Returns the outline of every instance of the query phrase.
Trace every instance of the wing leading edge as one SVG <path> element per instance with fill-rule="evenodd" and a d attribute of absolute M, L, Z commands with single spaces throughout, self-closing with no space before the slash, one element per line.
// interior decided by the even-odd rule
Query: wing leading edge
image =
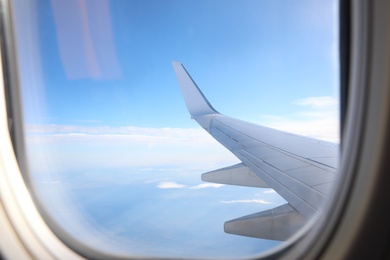
<path fill-rule="evenodd" d="M 226 116 L 217 112 L 211 105 L 181 63 L 173 61 L 173 67 L 189 112 L 196 121 L 218 141 L 233 153 L 242 163 L 207 173 L 202 175 L 202 180 L 210 182 L 255 187 L 271 187 L 289 203 L 279 207 L 243 217 L 226 222 L 224 226 L 225 232 L 240 235 L 277 240 L 284 240 L 291 236 L 298 229 L 303 226 L 310 217 L 320 212 L 328 197 L 336 177 L 338 164 L 338 145 L 333 143 L 309 138 L 246 122 Z"/>

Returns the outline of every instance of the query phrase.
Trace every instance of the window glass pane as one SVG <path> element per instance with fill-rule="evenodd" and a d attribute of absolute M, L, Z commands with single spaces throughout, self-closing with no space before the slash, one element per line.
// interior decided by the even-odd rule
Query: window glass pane
<path fill-rule="evenodd" d="M 106 252 L 127 255 L 174 257 L 245 257 L 279 246 L 282 241 L 226 234 L 223 223 L 233 219 L 274 208 L 286 204 L 286 200 L 271 188 L 259 188 L 201 182 L 200 174 L 242 162 L 190 118 L 171 64 L 173 60 L 181 61 L 213 106 L 221 113 L 250 122 L 338 143 L 338 29 L 336 1 L 289 1 L 209 0 L 75 1 L 27 1 L 15 0 L 14 5 L 16 34 L 22 93 L 26 147 L 29 170 L 27 176 L 37 196 L 47 212 L 63 230 L 76 240 Z"/>

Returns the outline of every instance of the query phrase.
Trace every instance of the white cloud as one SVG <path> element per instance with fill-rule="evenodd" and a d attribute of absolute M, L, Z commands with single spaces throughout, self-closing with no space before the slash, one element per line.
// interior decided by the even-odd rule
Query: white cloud
<path fill-rule="evenodd" d="M 336 106 L 337 106 L 338 102 L 334 97 L 328 96 L 320 96 L 318 97 L 309 97 L 301 99 L 294 101 L 294 105 L 295 104 L 303 106 L 309 106 L 313 108 L 332 108 Z"/>
<path fill-rule="evenodd" d="M 146 143 L 150 146 L 177 143 L 188 143 L 201 145 L 215 142 L 211 136 L 210 136 L 202 129 L 170 128 L 155 128 L 130 126 L 116 127 L 102 126 L 96 127 L 64 125 L 27 125 L 25 129 L 27 134 L 28 141 L 33 142 L 50 142 L 67 141 L 90 142 L 117 142 Z"/>
<path fill-rule="evenodd" d="M 223 184 L 218 184 L 208 183 L 200 184 L 195 186 L 187 187 L 187 185 L 178 183 L 177 182 L 167 181 L 163 181 L 165 182 L 160 182 L 156 187 L 161 189 L 165 189 L 184 188 L 188 188 L 194 190 L 196 190 L 208 188 L 218 188 L 224 186 Z M 145 182 L 146 183 L 156 182 L 154 181 L 156 180 L 152 180 Z"/>
<path fill-rule="evenodd" d="M 177 183 L 175 182 L 163 182 L 159 183 L 156 187 L 162 189 L 170 189 L 181 188 L 185 188 L 186 186 L 187 185 Z"/>
<path fill-rule="evenodd" d="M 267 204 L 271 204 L 271 202 L 266 201 L 258 199 L 244 199 L 242 200 L 234 200 L 224 201 L 220 201 L 220 202 L 225 204 L 240 203 L 250 203 Z"/>
<path fill-rule="evenodd" d="M 218 188 L 226 185 L 222 184 L 208 183 L 204 183 L 202 184 L 201 184 L 194 186 L 188 188 L 196 190 L 198 189 L 211 188 Z"/>
<path fill-rule="evenodd" d="M 273 128 L 302 135 L 334 142 L 339 142 L 339 127 L 338 102 L 335 98 L 327 96 L 323 96 L 321 97 L 308 97 L 294 101 L 293 104 L 297 105 L 301 107 L 300 111 L 289 115 L 283 116 L 262 115 L 263 120 L 261 124 L 263 124 Z"/>
<path fill-rule="evenodd" d="M 265 194 L 271 194 L 276 193 L 276 191 L 272 189 L 268 189 L 262 192 Z"/>
<path fill-rule="evenodd" d="M 159 178 L 157 179 L 153 179 L 147 180 L 143 183 L 147 184 L 151 183 L 160 182 L 167 180 L 166 178 Z"/>
<path fill-rule="evenodd" d="M 201 165 L 207 169 L 213 164 L 234 164 L 237 160 L 234 156 L 202 129 L 168 128 L 154 128 L 127 126 L 123 127 L 114 127 L 102 126 L 98 127 L 63 125 L 26 125 L 26 141 L 29 154 L 30 167 L 36 172 L 46 172 L 74 170 L 103 167 L 138 167 L 158 169 L 170 167 L 185 169 L 194 165 Z"/>

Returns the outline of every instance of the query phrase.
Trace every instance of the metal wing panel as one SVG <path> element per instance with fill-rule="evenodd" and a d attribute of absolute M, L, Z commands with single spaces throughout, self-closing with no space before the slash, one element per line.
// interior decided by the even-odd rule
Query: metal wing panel
<path fill-rule="evenodd" d="M 326 164 L 327 167 L 337 168 L 338 164 L 338 145 L 330 142 L 319 140 L 290 133 L 246 122 L 226 116 L 220 116 L 213 121 L 213 126 L 219 129 L 228 128 L 223 130 L 228 135 L 233 130 L 234 135 L 246 136 L 257 141 L 266 141 L 268 146 L 274 147 L 279 150 L 287 152 L 322 164 Z M 240 140 L 238 136 L 235 136 L 236 140 Z M 324 163 L 325 157 L 329 160 Z"/>
<path fill-rule="evenodd" d="M 283 172 L 279 171 L 271 166 L 260 160 L 253 155 L 243 151 L 240 155 L 242 162 L 250 168 L 257 174 L 266 182 L 280 195 L 293 206 L 296 210 L 304 215 L 304 216 L 309 217 L 311 216 L 318 210 L 323 199 L 318 199 L 319 193 L 310 188 L 309 186 L 300 184 L 295 182 L 290 178 L 286 178 Z"/>
<path fill-rule="evenodd" d="M 320 209 L 327 197 L 329 190 L 316 186 L 323 184 L 328 183 L 333 181 L 335 176 L 333 172 L 333 167 L 326 166 L 307 158 L 302 157 L 296 154 L 303 154 L 308 149 L 308 145 L 318 146 L 317 142 L 307 141 L 300 137 L 279 131 L 273 132 L 273 129 L 267 128 L 259 128 L 264 132 L 264 137 L 257 134 L 251 134 L 247 127 L 247 123 L 239 120 L 237 122 L 231 118 L 225 119 L 225 116 L 221 115 L 212 120 L 209 131 L 212 136 L 227 148 L 271 187 L 276 191 L 294 207 L 306 217 L 310 216 Z M 297 144 L 304 152 L 299 149 L 293 149 L 294 153 L 290 153 L 289 146 L 276 147 L 274 140 L 281 137 L 285 141 Z M 335 149 L 337 146 L 327 146 L 326 157 L 331 155 L 329 147 Z M 317 151 L 315 155 L 323 155 L 322 151 Z M 337 149 L 332 152 L 337 154 Z M 248 128 L 251 129 L 252 125 Z"/>

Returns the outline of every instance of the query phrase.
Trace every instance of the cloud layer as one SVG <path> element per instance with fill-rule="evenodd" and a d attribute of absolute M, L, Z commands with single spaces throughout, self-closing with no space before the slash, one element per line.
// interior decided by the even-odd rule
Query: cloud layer
<path fill-rule="evenodd" d="M 224 204 L 243 203 L 251 203 L 266 204 L 270 204 L 272 203 L 264 200 L 258 199 L 242 199 L 240 200 L 235 200 L 223 201 L 219 201 Z"/>
<path fill-rule="evenodd" d="M 146 167 L 157 169 L 161 167 L 165 168 L 173 165 L 176 168 L 188 167 L 188 165 L 201 165 L 203 169 L 213 169 L 212 165 L 219 164 L 231 165 L 238 161 L 233 155 L 202 129 L 168 128 L 159 128 L 128 126 L 113 127 L 109 126 L 42 125 L 26 125 L 26 141 L 29 154 L 30 167 L 36 171 L 42 172 L 61 171 L 91 168 Z M 338 102 L 335 98 L 328 96 L 319 96 L 300 99 L 293 102 L 298 108 L 298 112 L 284 116 L 272 116 L 262 115 L 262 124 L 286 131 L 335 142 L 339 142 Z M 217 187 L 218 184 L 206 184 L 202 186 L 191 187 L 194 189 L 200 189 L 208 187 Z"/>
<path fill-rule="evenodd" d="M 309 97 L 293 101 L 293 104 L 297 105 L 299 112 L 284 116 L 261 115 L 262 123 L 268 126 L 278 129 L 303 135 L 334 142 L 339 142 L 339 115 L 338 100 L 329 96 L 320 96 L 318 97 Z"/>
<path fill-rule="evenodd" d="M 226 185 L 222 184 L 206 183 L 204 183 L 193 186 L 189 186 L 175 182 L 169 181 L 163 181 L 165 182 L 161 182 L 155 187 L 162 189 L 169 189 L 186 188 L 194 190 L 196 190 L 208 188 L 218 188 Z"/>
<path fill-rule="evenodd" d="M 232 164 L 238 161 L 235 158 L 206 132 L 202 129 L 166 128 L 154 128 L 127 126 L 123 127 L 113 127 L 103 126 L 97 127 L 62 125 L 26 125 L 26 141 L 29 154 L 30 166 L 37 171 L 52 171 L 53 169 L 66 171 L 67 170 L 104 167 L 108 168 L 129 167 L 150 167 L 156 169 L 170 167 L 179 168 L 191 165 L 202 165 L 204 169 L 213 165 L 221 163 Z"/>
<path fill-rule="evenodd" d="M 338 101 L 334 98 L 330 96 L 322 96 L 318 97 L 311 97 L 300 99 L 293 102 L 296 104 L 302 106 L 308 106 L 312 108 L 333 108 L 337 106 L 338 105 Z"/>
<path fill-rule="evenodd" d="M 163 182 L 159 183 L 156 187 L 162 189 L 171 189 L 182 188 L 186 187 L 186 185 L 177 183 L 175 182 Z"/>

